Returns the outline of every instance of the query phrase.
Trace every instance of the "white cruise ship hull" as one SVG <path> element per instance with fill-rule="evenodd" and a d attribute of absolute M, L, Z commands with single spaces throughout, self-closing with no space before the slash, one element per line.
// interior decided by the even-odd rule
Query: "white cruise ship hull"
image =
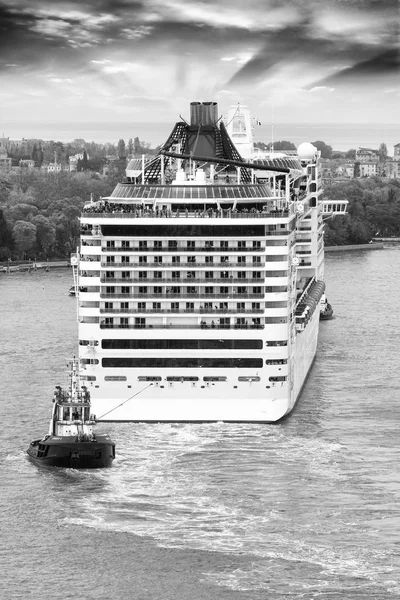
<path fill-rule="evenodd" d="M 291 155 L 244 163 L 218 119 L 216 105 L 193 103 L 191 125 L 178 122 L 160 154 L 148 162 L 133 160 L 127 168 L 127 180 L 117 185 L 109 197 L 85 206 L 81 218 L 81 245 L 73 261 L 78 305 L 80 369 L 90 393 L 93 410 L 98 421 L 145 422 L 277 422 L 292 411 L 300 395 L 316 353 L 323 282 L 323 224 L 318 151 L 306 143 L 295 157 Z M 172 172 L 175 178 L 167 181 Z"/>
<path fill-rule="evenodd" d="M 103 387 L 103 397 L 92 387 L 92 407 L 97 419 L 105 421 L 140 422 L 277 422 L 292 411 L 301 394 L 316 354 L 319 326 L 319 311 L 316 310 L 305 329 L 297 334 L 288 365 L 282 365 L 279 372 L 285 375 L 291 373 L 286 382 L 269 382 L 269 370 L 261 375 L 261 371 L 240 371 L 236 368 L 233 373 L 225 372 L 227 380 L 223 382 L 207 382 L 203 379 L 216 375 L 213 369 L 190 370 L 190 377 L 198 377 L 198 381 L 146 382 L 137 383 L 141 370 L 131 369 L 125 383 L 109 381 Z M 178 378 L 182 373 L 182 369 L 168 369 L 168 376 Z M 103 376 L 112 378 L 115 374 L 113 369 L 102 369 Z M 255 379 L 252 381 L 238 382 L 240 376 Z M 274 355 L 270 352 L 265 353 L 266 360 Z M 275 355 L 285 355 L 279 350 Z"/>

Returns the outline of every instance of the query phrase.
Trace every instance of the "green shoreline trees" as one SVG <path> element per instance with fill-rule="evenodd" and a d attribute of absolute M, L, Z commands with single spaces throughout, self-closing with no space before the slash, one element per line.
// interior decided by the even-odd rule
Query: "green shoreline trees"
<path fill-rule="evenodd" d="M 107 175 L 103 177 L 93 171 L 47 173 L 42 170 L 21 168 L 0 173 L 0 261 L 11 259 L 41 259 L 64 258 L 74 251 L 79 241 L 79 216 L 85 203 L 89 201 L 92 195 L 96 198 L 109 195 L 118 181 L 123 180 L 126 161 L 124 156 L 109 163 Z M 348 199 L 348 216 L 338 216 L 325 220 L 325 245 L 361 244 L 369 242 L 373 236 L 400 236 L 400 181 L 375 177 L 342 181 L 325 188 L 323 198 L 334 200 Z M 156 152 L 136 138 L 128 141 L 128 149 Z M 281 147 L 292 146 L 291 142 L 276 142 L 275 147 Z M 123 156 L 125 148 L 120 139 L 118 150 Z"/>
<path fill-rule="evenodd" d="M 385 237 L 400 236 L 400 181 L 396 179 L 390 180 L 383 180 L 377 177 L 369 178 L 355 179 L 335 184 L 325 188 L 323 195 L 324 199 L 337 200 L 348 199 L 348 216 L 338 216 L 325 220 L 325 245 L 367 244 L 374 237 L 378 236 Z"/>

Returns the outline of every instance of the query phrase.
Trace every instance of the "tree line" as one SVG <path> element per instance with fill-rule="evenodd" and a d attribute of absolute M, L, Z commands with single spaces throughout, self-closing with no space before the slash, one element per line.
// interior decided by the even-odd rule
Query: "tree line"
<path fill-rule="evenodd" d="M 117 183 L 125 177 L 126 155 L 131 152 L 139 154 L 157 152 L 136 138 L 126 143 L 121 139 L 116 146 L 102 145 L 102 152 L 113 150 L 120 158 L 111 162 L 106 177 L 101 177 L 88 166 L 89 158 L 83 159 L 80 172 L 47 173 L 36 169 L 18 169 L 0 174 L 0 261 L 11 259 L 39 259 L 64 258 L 74 251 L 79 241 L 79 216 L 85 203 L 89 201 L 92 194 L 97 198 L 109 195 Z M 325 245 L 360 244 L 367 243 L 375 236 L 400 236 L 400 180 L 385 181 L 379 178 L 362 178 L 337 183 L 325 188 L 323 198 L 334 200 L 349 200 L 348 215 L 327 219 L 325 223 Z M 274 142 L 274 150 L 288 150 L 297 148 L 290 141 Z M 76 147 L 84 142 L 89 153 L 96 151 L 95 147 L 81 140 L 75 140 Z M 267 145 L 258 143 L 261 150 L 267 149 Z"/>
<path fill-rule="evenodd" d="M 156 153 L 158 148 L 152 149 L 149 143 L 142 141 L 137 137 L 129 139 L 126 143 L 122 138 L 117 144 L 88 142 L 79 138 L 67 143 L 52 140 L 46 141 L 39 139 L 31 139 L 8 143 L 7 156 L 12 159 L 12 166 L 18 166 L 20 160 L 34 160 L 36 168 L 55 161 L 62 165 L 68 165 L 70 157 L 79 154 L 83 155 L 82 159 L 78 159 L 78 171 L 84 171 L 88 170 L 98 172 L 107 161 L 107 157 L 124 158 Z"/>
<path fill-rule="evenodd" d="M 126 159 L 111 163 L 107 177 L 100 177 L 92 172 L 72 172 L 48 173 L 37 170 L 21 169 L 0 174 L 0 261 L 23 259 L 38 259 L 65 258 L 76 249 L 79 241 L 79 223 L 78 218 L 84 205 L 89 202 L 92 194 L 96 198 L 109 195 L 117 183 L 125 177 Z"/>
<path fill-rule="evenodd" d="M 325 246 L 336 245 L 363 244 L 367 243 L 374 237 L 400 237 L 400 181 L 395 179 L 387 181 L 374 177 L 372 178 L 356 179 L 338 183 L 325 188 L 323 195 L 324 199 L 337 200 L 349 200 L 347 216 L 336 216 L 325 221 Z"/>

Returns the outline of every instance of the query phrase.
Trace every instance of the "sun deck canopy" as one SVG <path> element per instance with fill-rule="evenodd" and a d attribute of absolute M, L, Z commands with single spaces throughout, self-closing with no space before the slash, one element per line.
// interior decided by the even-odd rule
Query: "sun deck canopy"
<path fill-rule="evenodd" d="M 136 185 L 123 183 L 119 183 L 108 198 L 104 198 L 112 201 L 117 200 L 135 200 L 160 199 L 171 200 L 176 199 L 190 201 L 190 200 L 209 199 L 217 200 L 226 199 L 257 199 L 264 200 L 275 196 L 270 187 L 264 184 L 254 185 L 184 185 Z"/>

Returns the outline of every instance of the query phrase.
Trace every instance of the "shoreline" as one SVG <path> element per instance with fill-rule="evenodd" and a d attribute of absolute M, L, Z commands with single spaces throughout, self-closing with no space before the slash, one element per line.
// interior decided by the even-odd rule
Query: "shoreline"
<path fill-rule="evenodd" d="M 61 268 L 68 268 L 71 266 L 68 259 L 63 260 L 48 262 L 37 261 L 36 263 L 23 261 L 16 261 L 4 262 L 0 263 L 0 273 L 6 273 L 22 271 L 33 272 L 40 270 L 48 271 Z"/>
<path fill-rule="evenodd" d="M 385 247 L 383 241 L 378 241 L 380 242 L 376 242 L 365 244 L 352 245 L 334 246 L 326 246 L 324 249 L 325 252 L 337 252 L 361 250 L 371 250 L 382 249 Z"/>

